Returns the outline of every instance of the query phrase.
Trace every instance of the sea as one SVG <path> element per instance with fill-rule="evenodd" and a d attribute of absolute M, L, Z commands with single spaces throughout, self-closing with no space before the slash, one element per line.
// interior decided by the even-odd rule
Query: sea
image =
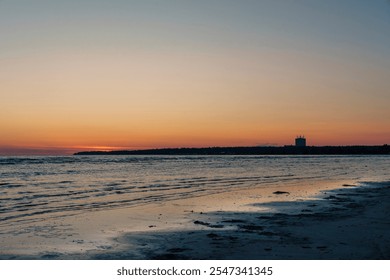
<path fill-rule="evenodd" d="M 386 182 L 390 181 L 390 155 L 332 156 L 230 156 L 143 156 L 139 155 L 123 156 L 111 156 L 56 156 L 0 157 L 0 228 L 8 228 L 16 223 L 29 223 L 60 216 L 76 215 L 85 212 L 136 206 L 166 201 L 226 192 L 234 190 L 266 187 L 302 181 L 310 181 L 318 183 L 329 180 L 335 180 L 367 183 Z"/>

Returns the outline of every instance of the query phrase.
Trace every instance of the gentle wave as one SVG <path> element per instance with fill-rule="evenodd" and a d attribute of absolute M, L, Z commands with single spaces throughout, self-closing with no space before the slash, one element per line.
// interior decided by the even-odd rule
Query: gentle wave
<path fill-rule="evenodd" d="M 0 157 L 0 226 L 5 226 L 15 221 L 27 222 L 59 215 L 72 215 L 86 211 L 118 208 L 205 195 L 243 188 L 263 187 L 274 184 L 282 185 L 287 182 L 306 180 L 316 181 L 332 179 L 349 180 L 371 179 L 376 180 L 388 180 L 389 156 L 103 156 L 77 157 Z"/>

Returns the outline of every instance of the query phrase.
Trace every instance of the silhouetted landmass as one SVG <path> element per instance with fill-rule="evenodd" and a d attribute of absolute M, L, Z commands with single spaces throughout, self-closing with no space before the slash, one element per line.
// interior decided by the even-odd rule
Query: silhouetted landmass
<path fill-rule="evenodd" d="M 390 149 L 389 145 L 384 145 L 380 146 L 316 146 L 298 147 L 294 146 L 272 147 L 219 147 L 197 148 L 167 148 L 157 149 L 135 150 L 125 150 L 103 151 L 86 151 L 75 153 L 75 155 L 367 155 L 372 154 L 377 155 L 384 154 L 390 154 Z"/>

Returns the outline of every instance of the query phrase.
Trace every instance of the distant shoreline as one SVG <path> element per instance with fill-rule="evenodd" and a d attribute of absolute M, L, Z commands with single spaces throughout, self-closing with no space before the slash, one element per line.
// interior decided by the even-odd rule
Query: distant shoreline
<path fill-rule="evenodd" d="M 74 155 L 371 155 L 369 154 L 378 155 L 390 155 L 390 146 L 386 144 L 379 146 L 314 146 L 298 147 L 294 146 L 272 147 L 273 146 L 265 147 L 216 147 L 194 148 L 167 148 L 155 149 L 133 150 L 94 151 L 84 151 L 75 153 Z"/>

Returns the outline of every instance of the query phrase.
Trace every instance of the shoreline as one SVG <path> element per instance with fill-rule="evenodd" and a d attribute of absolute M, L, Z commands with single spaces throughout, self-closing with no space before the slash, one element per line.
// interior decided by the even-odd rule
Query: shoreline
<path fill-rule="evenodd" d="M 338 189 L 320 191 L 321 195 L 309 200 L 260 203 L 256 207 L 271 206 L 276 212 L 263 211 L 242 212 L 224 211 L 219 211 L 204 213 L 191 213 L 191 221 L 193 226 L 186 230 L 170 231 L 150 233 L 125 233 L 114 240 L 124 246 L 122 250 L 115 253 L 98 253 L 92 258 L 97 259 L 153 259 L 157 260 L 216 259 L 286 259 L 302 260 L 321 259 L 367 260 L 390 259 L 390 238 L 387 233 L 390 228 L 390 219 L 387 214 L 390 209 L 390 182 L 376 185 L 356 186 L 346 185 Z"/>
<path fill-rule="evenodd" d="M 33 236 L 23 245 L 17 238 L 12 241 L 20 247 L 12 249 L 11 239 L 9 252 L 0 252 L 0 259 L 184 259 L 386 259 L 390 259 L 390 237 L 385 237 L 390 227 L 390 218 L 385 214 L 390 212 L 390 182 L 376 183 L 357 186 L 353 183 L 344 181 L 325 182 L 309 181 L 268 187 L 245 189 L 205 196 L 165 202 L 134 208 L 125 208 L 106 211 L 98 211 L 62 218 L 51 234 L 40 236 Z M 40 228 L 47 226 L 44 222 L 33 226 Z"/>

